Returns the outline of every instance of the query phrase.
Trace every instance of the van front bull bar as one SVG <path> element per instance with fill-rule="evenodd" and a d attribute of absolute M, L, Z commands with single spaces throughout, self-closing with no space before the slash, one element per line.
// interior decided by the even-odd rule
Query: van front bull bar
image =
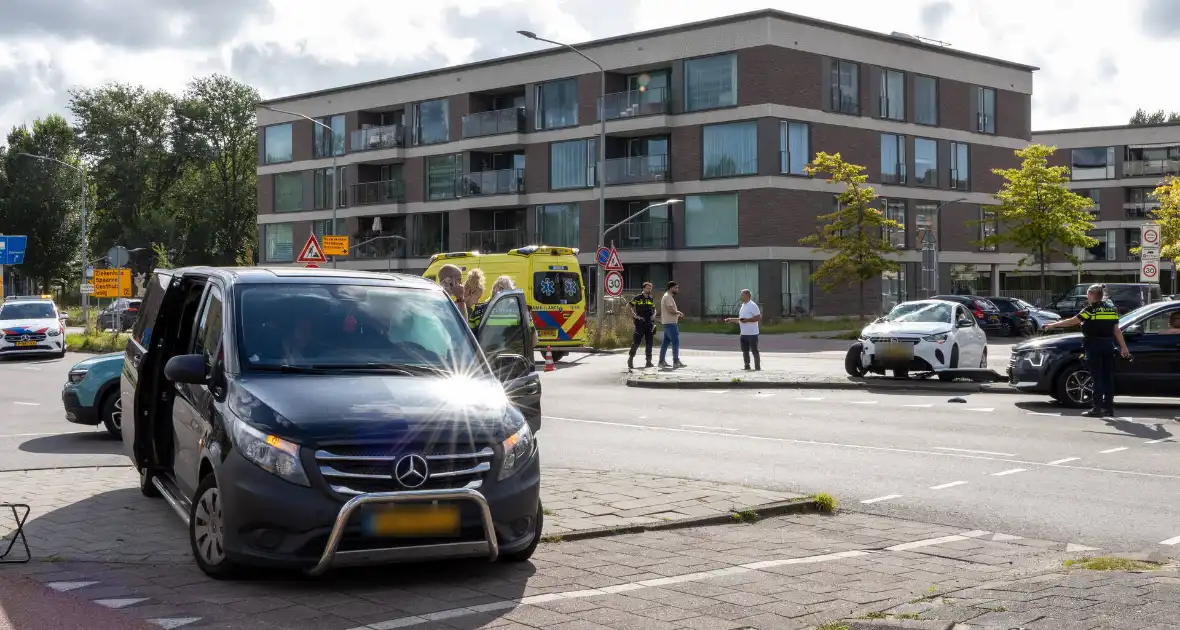
<path fill-rule="evenodd" d="M 366 565 L 387 562 L 468 557 L 476 557 L 487 554 L 489 562 L 494 562 L 499 556 L 499 547 L 489 506 L 485 497 L 478 491 L 467 488 L 446 490 L 413 490 L 362 494 L 349 499 L 339 510 L 324 550 L 317 564 L 305 573 L 312 576 L 321 575 L 332 567 Z M 349 519 L 355 511 L 366 505 L 379 504 L 420 503 L 431 501 L 469 501 L 475 503 L 479 510 L 485 540 L 401 547 L 338 551 Z"/>

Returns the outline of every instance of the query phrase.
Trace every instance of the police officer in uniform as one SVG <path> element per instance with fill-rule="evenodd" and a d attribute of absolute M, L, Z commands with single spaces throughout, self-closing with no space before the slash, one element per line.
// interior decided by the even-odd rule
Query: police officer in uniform
<path fill-rule="evenodd" d="M 634 369 L 633 363 L 638 348 L 641 342 L 645 342 L 646 361 L 645 368 L 653 368 L 652 354 L 653 338 L 655 328 L 654 319 L 656 310 L 652 293 L 653 286 L 651 282 L 645 282 L 641 293 L 633 298 L 628 305 L 634 320 L 633 342 L 630 349 L 628 361 L 628 370 Z"/>
<path fill-rule="evenodd" d="M 1121 331 L 1118 326 L 1119 314 L 1113 302 L 1105 297 L 1105 285 L 1096 284 L 1089 287 L 1087 293 L 1088 304 L 1074 317 L 1045 325 L 1044 329 L 1073 327 L 1080 324 L 1082 329 L 1085 360 L 1093 382 L 1093 408 L 1081 414 L 1090 417 L 1114 417 L 1113 395 L 1114 385 L 1114 350 L 1116 342 L 1122 358 L 1131 358 Z"/>

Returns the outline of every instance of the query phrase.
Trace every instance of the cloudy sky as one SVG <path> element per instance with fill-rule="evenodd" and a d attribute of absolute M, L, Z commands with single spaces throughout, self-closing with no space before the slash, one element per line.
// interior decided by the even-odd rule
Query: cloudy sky
<path fill-rule="evenodd" d="M 1180 82 L 1163 79 L 1180 53 L 1180 0 L 894 0 L 845 0 L 827 3 L 797 0 L 727 0 L 723 2 L 660 0 L 369 0 L 0 0 L 0 131 L 55 111 L 65 113 L 69 87 L 121 81 L 178 91 L 193 76 L 221 71 L 253 85 L 268 98 L 532 50 L 539 45 L 514 33 L 519 29 L 533 30 L 553 39 L 576 42 L 769 7 L 882 32 L 900 31 L 944 41 L 959 49 L 1042 67 L 1035 77 L 1034 130 L 1124 123 L 1137 107 L 1180 110 Z"/>

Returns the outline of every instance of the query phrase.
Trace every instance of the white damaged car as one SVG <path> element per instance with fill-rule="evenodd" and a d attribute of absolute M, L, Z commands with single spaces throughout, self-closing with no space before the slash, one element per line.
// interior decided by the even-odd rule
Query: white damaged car
<path fill-rule="evenodd" d="M 883 317 L 866 326 L 846 356 L 846 371 L 853 376 L 862 376 L 867 373 L 883 374 L 890 370 L 896 378 L 906 378 L 912 372 L 934 372 L 943 380 L 953 380 L 953 373 L 937 374 L 946 370 L 961 368 L 987 368 L 987 338 L 974 317 L 963 305 L 943 300 L 918 300 L 899 304 Z"/>

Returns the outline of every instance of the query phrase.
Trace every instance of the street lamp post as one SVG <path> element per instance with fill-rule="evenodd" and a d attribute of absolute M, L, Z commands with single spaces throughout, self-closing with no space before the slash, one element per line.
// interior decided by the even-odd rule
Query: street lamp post
<path fill-rule="evenodd" d="M 967 201 L 967 198 L 959 198 L 938 204 L 933 214 L 932 221 L 932 231 L 934 235 L 933 260 L 933 290 L 934 294 L 940 293 L 939 274 L 939 253 L 941 242 L 938 219 L 941 210 L 946 206 L 955 203 Z"/>
<path fill-rule="evenodd" d="M 598 143 L 598 161 L 595 171 L 599 203 L 598 222 L 598 246 L 603 247 L 605 243 L 605 185 L 606 121 L 605 113 L 606 71 L 601 64 L 578 49 L 571 45 L 541 37 L 532 31 L 519 30 L 517 33 L 528 38 L 548 43 L 565 48 L 584 58 L 599 69 L 600 77 L 600 93 L 598 107 L 598 115 L 600 125 Z M 595 346 L 599 345 L 602 333 L 603 303 L 602 297 L 604 277 L 604 271 L 601 265 L 596 265 L 595 318 Z"/>
<path fill-rule="evenodd" d="M 374 237 L 352 246 L 353 248 L 358 247 L 377 241 L 387 239 L 392 239 L 405 241 L 406 239 L 399 235 L 383 235 L 381 236 Z M 387 256 L 387 273 L 391 273 L 393 251 L 391 248 Z"/>
<path fill-rule="evenodd" d="M 75 166 L 58 159 L 41 155 L 20 152 L 15 155 L 19 157 L 25 157 L 41 161 L 52 162 L 78 172 L 81 191 L 81 252 L 80 257 L 82 270 L 80 286 L 86 284 L 87 252 L 87 240 L 86 236 L 87 222 L 86 191 L 86 173 L 82 166 Z M 82 293 L 83 326 L 88 326 L 88 297 L 87 293 Z"/>
<path fill-rule="evenodd" d="M 258 105 L 263 109 L 304 119 L 328 131 L 332 165 L 332 183 L 333 183 L 331 204 L 332 218 L 330 229 L 330 234 L 335 236 L 337 228 L 337 217 L 339 186 L 339 173 L 337 167 L 337 155 L 335 149 L 335 132 L 331 126 L 306 115 L 276 108 L 266 105 Z M 332 256 L 332 268 L 337 267 L 337 256 Z"/>
<path fill-rule="evenodd" d="M 604 230 L 603 237 L 605 240 L 605 235 L 617 229 L 650 210 L 659 207 L 669 206 L 682 203 L 682 199 L 668 199 L 668 200 L 651 204 L 625 218 L 617 223 Z"/>

